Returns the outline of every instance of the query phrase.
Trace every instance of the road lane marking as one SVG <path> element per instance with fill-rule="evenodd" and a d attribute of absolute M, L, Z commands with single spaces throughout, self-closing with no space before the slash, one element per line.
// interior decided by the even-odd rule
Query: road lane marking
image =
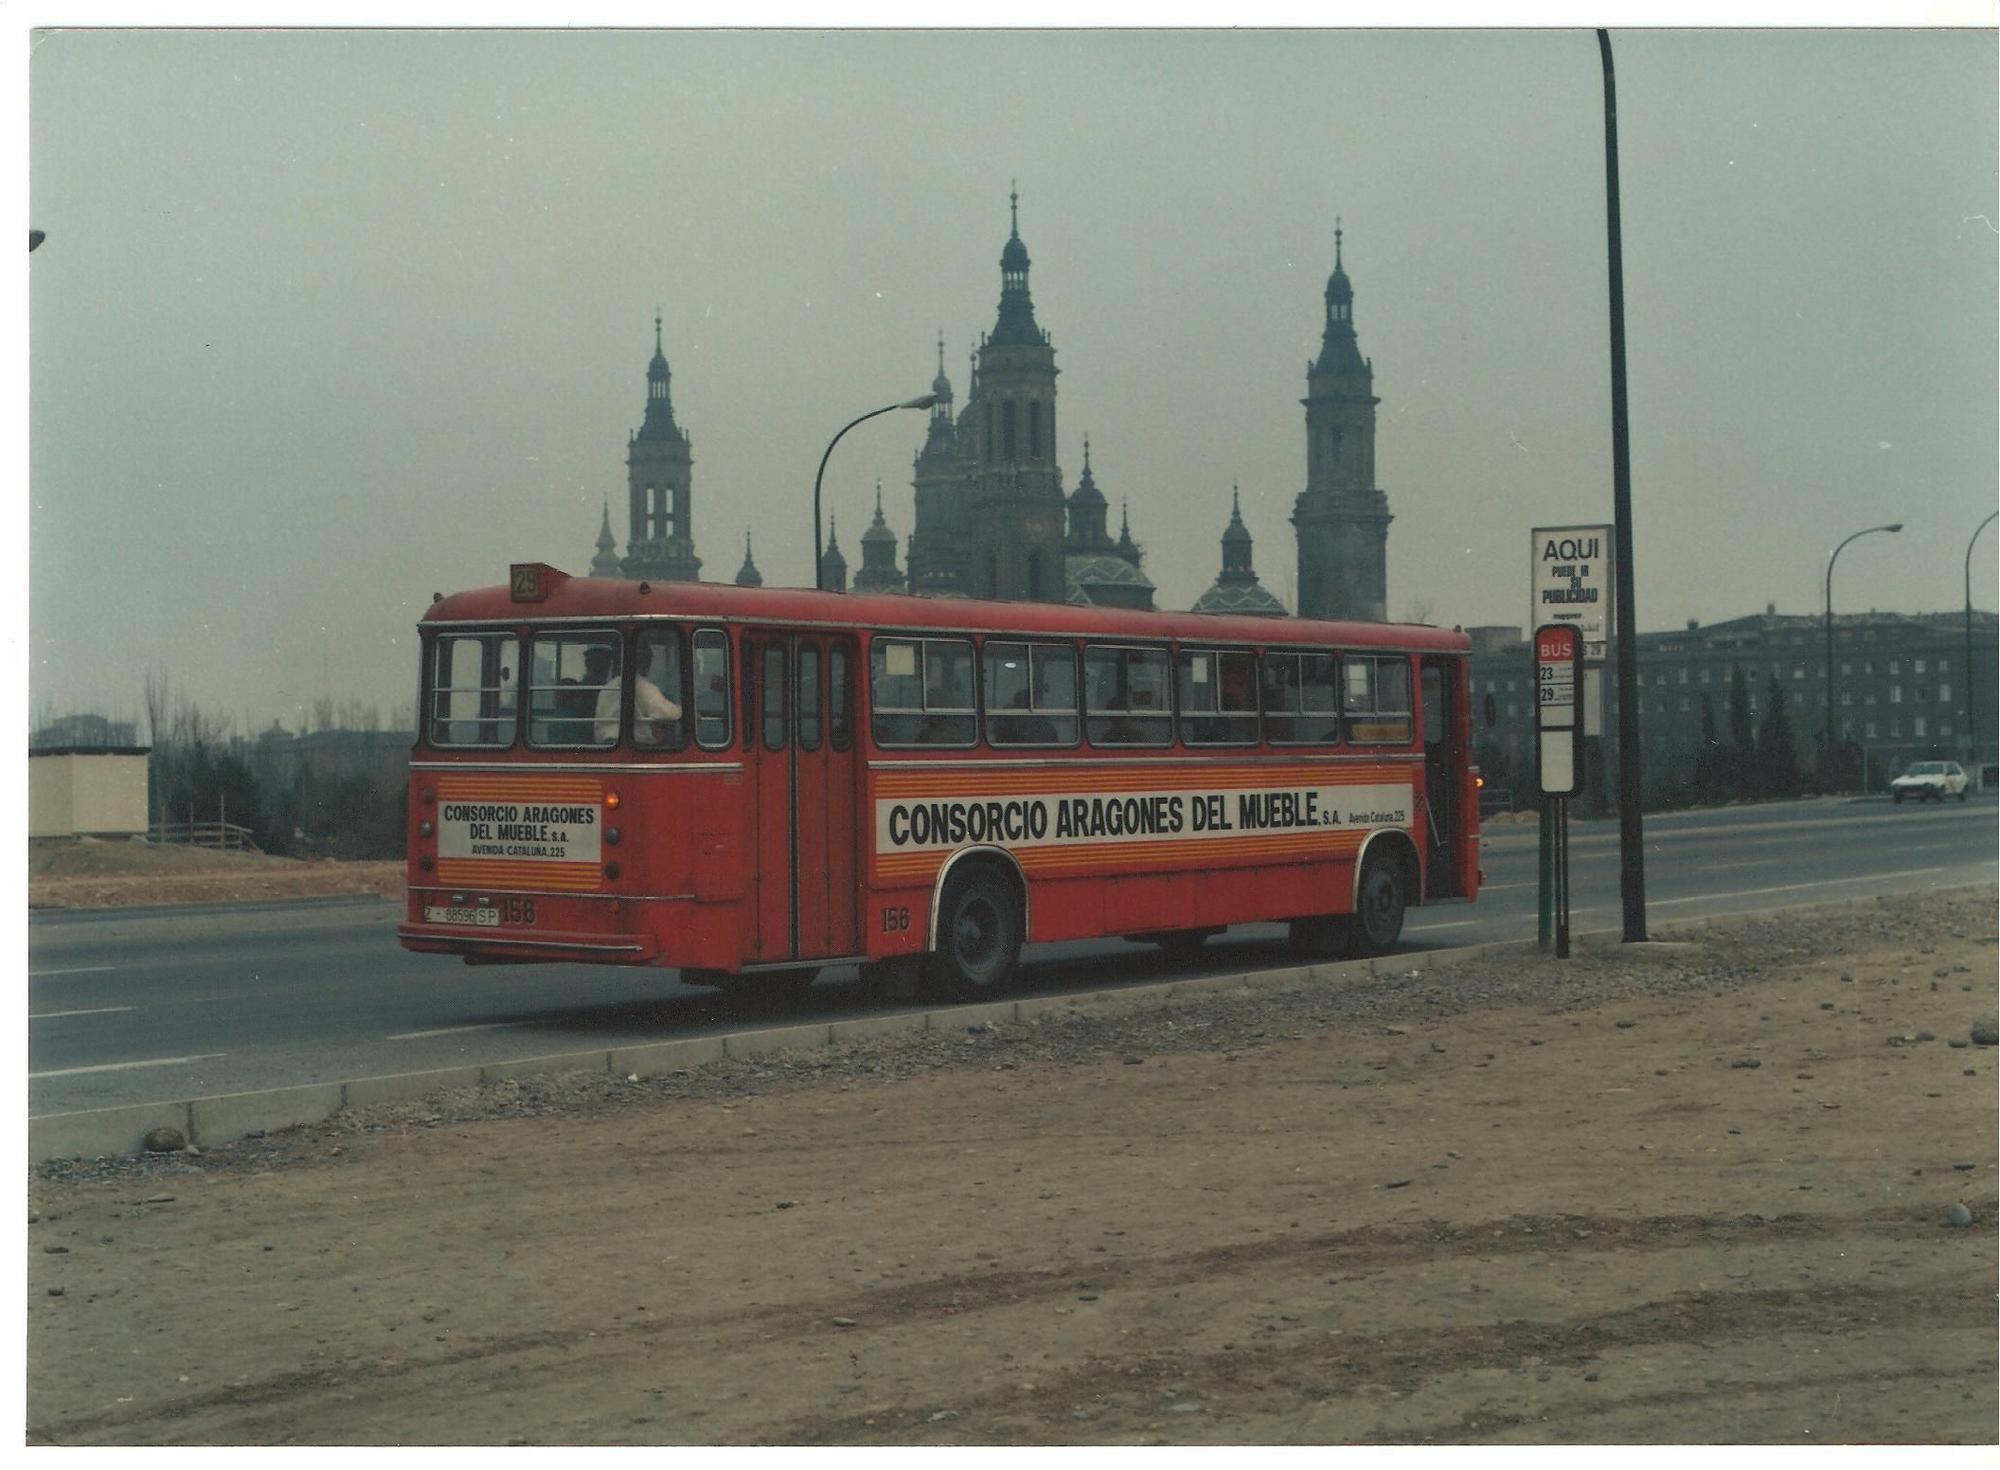
<path fill-rule="evenodd" d="M 100 973 L 116 970 L 118 966 L 105 965 L 101 966 L 80 967 L 28 972 L 30 979 L 79 974 Z"/>
<path fill-rule="evenodd" d="M 204 1054 L 195 1056 L 154 1059 L 112 1064 L 107 1064 L 29 1073 L 30 1080 L 170 1065 L 182 1065 L 221 1057 L 227 1054 Z"/>
<path fill-rule="evenodd" d="M 1535 882 L 1529 881 L 1521 881 L 1497 884 L 1487 883 L 1481 885 L 1479 892 L 1483 894 L 1509 889 L 1536 886 Z"/>
<path fill-rule="evenodd" d="M 523 1022 L 489 1023 L 443 1028 L 391 1035 L 384 1039 L 390 1041 L 398 1041 L 494 1029 L 502 1029 L 534 1025 L 536 1022 L 524 1021 Z"/>
<path fill-rule="evenodd" d="M 1709 872 L 1751 866 L 1765 866 L 1776 865 L 1777 859 L 1759 859 L 1757 860 L 1744 860 L 1727 863 L 1705 863 L 1701 865 L 1702 872 Z"/>
<path fill-rule="evenodd" d="M 1820 880 L 1745 890 L 1735 890 L 1677 898 L 1647 900 L 1650 906 L 1665 906 L 1695 902 L 1710 902 L 1804 889 L 1877 882 L 1887 878 L 1902 878 L 1946 871 L 1946 867 L 1938 866 L 1854 877 Z"/>
<path fill-rule="evenodd" d="M 74 1016 L 127 1012 L 135 1009 L 129 1005 L 88 1009 L 77 1009 L 46 1013 L 30 1013 L 29 1020 L 35 1020 Z"/>
<path fill-rule="evenodd" d="M 1463 920 L 1438 923 L 1413 924 L 1409 926 L 1411 932 L 1428 932 L 1438 930 L 1471 926 L 1483 922 L 1483 920 Z"/>

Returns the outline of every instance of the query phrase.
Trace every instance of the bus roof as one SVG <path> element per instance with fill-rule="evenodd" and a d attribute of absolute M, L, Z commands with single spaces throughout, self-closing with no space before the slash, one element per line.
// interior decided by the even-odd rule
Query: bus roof
<path fill-rule="evenodd" d="M 1420 624 L 1331 621 L 1166 611 L 1156 612 L 1035 602 L 1007 602 L 894 594 L 837 593 L 807 589 L 574 577 L 539 565 L 541 594 L 535 601 L 515 600 L 507 583 L 442 596 L 423 614 L 422 625 L 612 621 L 643 618 L 711 619 L 731 623 L 832 626 L 927 633 L 964 632 L 1250 644 L 1290 643 L 1439 652 L 1470 652 L 1470 638 L 1462 632 Z"/>

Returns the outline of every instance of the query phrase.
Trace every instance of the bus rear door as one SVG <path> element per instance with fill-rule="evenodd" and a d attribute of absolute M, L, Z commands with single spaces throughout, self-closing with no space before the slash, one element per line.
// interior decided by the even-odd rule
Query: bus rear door
<path fill-rule="evenodd" d="M 843 636 L 752 630 L 744 635 L 745 663 L 754 681 L 754 718 L 746 737 L 755 857 L 752 884 L 755 934 L 752 964 L 848 956 L 859 951 L 856 811 L 857 756 L 852 719 L 854 640 Z"/>

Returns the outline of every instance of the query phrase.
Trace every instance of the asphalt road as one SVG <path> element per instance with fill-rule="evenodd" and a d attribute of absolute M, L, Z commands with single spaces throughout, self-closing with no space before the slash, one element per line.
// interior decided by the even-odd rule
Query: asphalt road
<path fill-rule="evenodd" d="M 852 968 L 828 971 L 810 993 L 781 1008 L 749 1006 L 679 984 L 672 972 L 587 966 L 467 967 L 451 959 L 405 953 L 393 939 L 401 905 L 370 899 L 32 914 L 29 927 L 29 1078 L 32 1115 L 629 1045 L 740 1027 L 872 1014 L 883 1006 L 858 994 Z M 1860 898 L 1995 880 L 1996 804 L 1989 796 L 1928 807 L 1825 800 L 1656 816 L 1645 822 L 1648 924 L 1794 904 Z M 1023 989 L 1043 993 L 1151 982 L 1163 977 L 1289 963 L 1279 926 L 1247 926 L 1211 941 L 1199 964 L 1170 966 L 1152 948 L 1109 941 L 1038 947 L 1024 961 Z M 1404 933 L 1412 953 L 1536 934 L 1536 834 L 1530 826 L 1490 829 L 1482 851 L 1486 886 L 1478 903 L 1413 910 Z M 1622 925 L 1616 823 L 1572 824 L 1572 919 L 1577 932 Z"/>

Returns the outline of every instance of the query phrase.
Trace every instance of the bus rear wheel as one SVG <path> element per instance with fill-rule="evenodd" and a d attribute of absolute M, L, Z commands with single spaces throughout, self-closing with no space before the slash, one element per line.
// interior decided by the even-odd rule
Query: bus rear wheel
<path fill-rule="evenodd" d="M 937 916 L 936 949 L 925 958 L 925 989 L 936 998 L 971 1001 L 1003 992 L 1012 980 L 1022 941 L 1019 907 L 1010 883 L 989 872 L 974 872 L 952 879 L 942 896 Z"/>
<path fill-rule="evenodd" d="M 1352 922 L 1353 952 L 1362 955 L 1380 955 L 1388 952 L 1399 939 L 1407 905 L 1407 893 L 1402 865 L 1387 855 L 1379 854 L 1370 857 L 1364 865 L 1357 889 L 1356 910 Z"/>

